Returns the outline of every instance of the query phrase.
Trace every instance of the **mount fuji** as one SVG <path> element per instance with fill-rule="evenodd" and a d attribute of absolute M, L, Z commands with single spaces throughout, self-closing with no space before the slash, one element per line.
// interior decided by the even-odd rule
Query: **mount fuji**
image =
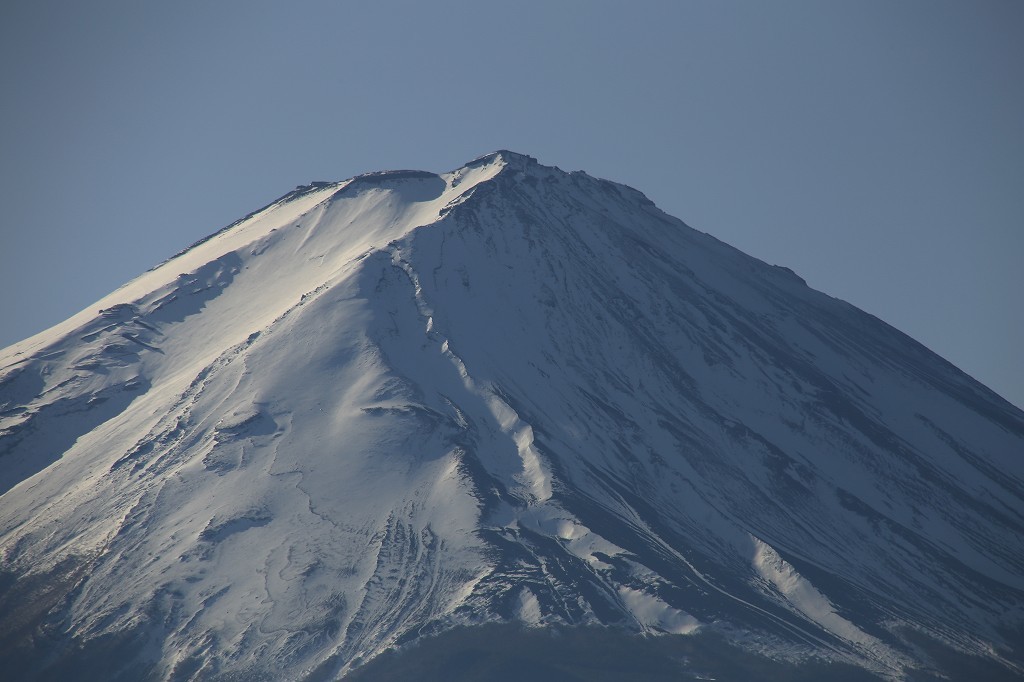
<path fill-rule="evenodd" d="M 760 262 L 664 213 L 634 189 L 501 150 L 446 174 L 395 170 L 303 186 L 169 259 L 63 323 L 0 352 L 0 665 L 19 679 L 328 680 L 365 675 L 376 662 L 460 632 L 498 631 L 513 638 L 586 631 L 649 640 L 702 642 L 712 635 L 740 653 L 787 666 L 826 665 L 869 679 L 1020 678 L 1024 666 L 1024 413 L 912 339 L 870 315 L 810 288 L 792 271 Z M 680 658 L 680 677 L 704 674 Z"/>

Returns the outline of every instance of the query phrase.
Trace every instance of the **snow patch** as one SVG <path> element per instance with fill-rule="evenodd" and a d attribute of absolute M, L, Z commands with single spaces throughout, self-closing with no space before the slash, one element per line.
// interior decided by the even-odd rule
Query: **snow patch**
<path fill-rule="evenodd" d="M 523 587 L 519 594 L 516 615 L 517 619 L 525 624 L 532 626 L 540 625 L 542 613 L 539 602 L 535 594 L 527 587 Z"/>
<path fill-rule="evenodd" d="M 617 593 L 637 621 L 645 626 L 671 634 L 689 634 L 695 632 L 701 625 L 699 621 L 688 613 L 672 607 L 656 596 L 627 586 L 619 586 Z"/>
<path fill-rule="evenodd" d="M 851 622 L 838 614 L 834 605 L 790 564 L 783 559 L 774 548 L 751 534 L 753 549 L 752 565 L 762 580 L 771 586 L 796 610 L 829 632 L 852 644 L 876 660 L 886 663 L 889 667 L 896 668 L 906 663 L 901 656 L 876 638 L 864 632 Z"/>

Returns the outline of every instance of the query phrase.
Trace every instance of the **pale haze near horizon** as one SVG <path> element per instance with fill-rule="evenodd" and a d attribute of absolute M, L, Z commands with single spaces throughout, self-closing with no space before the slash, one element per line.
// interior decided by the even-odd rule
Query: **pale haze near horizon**
<path fill-rule="evenodd" d="M 758 258 L 792 268 L 813 287 L 863 308 L 920 341 L 1018 406 L 1024 405 L 1024 306 L 1024 224 L 1024 4 L 1011 2 L 703 3 L 668 2 L 372 3 L 310 2 L 57 3 L 44 1 L 0 8 L 0 206 L 0 346 L 7 346 L 61 321 L 191 243 L 309 180 L 336 180 L 387 167 L 446 171 L 502 147 L 536 156 L 541 162 L 625 183 L 645 192 L 660 208 Z"/>

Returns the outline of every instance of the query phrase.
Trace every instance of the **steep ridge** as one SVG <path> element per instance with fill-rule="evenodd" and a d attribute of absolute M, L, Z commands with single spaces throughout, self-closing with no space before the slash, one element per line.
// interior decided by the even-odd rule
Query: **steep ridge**
<path fill-rule="evenodd" d="M 535 625 L 611 625 L 645 633 L 721 632 L 752 650 L 795 660 L 809 656 L 855 664 L 887 679 L 943 670 L 935 650 L 986 660 L 1008 674 L 1024 674 L 1019 638 L 1024 620 L 1024 414 L 911 339 L 853 307 L 814 291 L 787 269 L 764 264 L 683 225 L 631 188 L 542 165 L 523 155 L 497 151 L 450 173 L 388 172 L 303 187 L 158 266 L 65 323 L 0 353 L 0 555 L 2 559 L 0 657 L 32 678 L 93 665 L 99 677 L 331 679 L 395 646 L 459 625 L 512 621 Z"/>

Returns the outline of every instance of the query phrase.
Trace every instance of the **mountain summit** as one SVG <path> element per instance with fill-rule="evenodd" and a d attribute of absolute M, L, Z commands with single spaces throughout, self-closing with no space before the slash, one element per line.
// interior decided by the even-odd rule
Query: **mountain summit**
<path fill-rule="evenodd" d="M 713 631 L 737 646 L 781 660 L 841 662 L 888 680 L 954 674 L 965 662 L 1008 677 L 1024 674 L 1024 413 L 900 332 L 844 302 L 813 290 L 787 268 L 766 265 L 665 214 L 637 190 L 501 150 L 445 174 L 398 170 L 303 186 L 152 269 L 77 316 L 0 353 L 0 664 L 26 679 L 337 679 L 392 648 L 464 625 L 612 626 L 626 632 L 693 636 Z"/>

